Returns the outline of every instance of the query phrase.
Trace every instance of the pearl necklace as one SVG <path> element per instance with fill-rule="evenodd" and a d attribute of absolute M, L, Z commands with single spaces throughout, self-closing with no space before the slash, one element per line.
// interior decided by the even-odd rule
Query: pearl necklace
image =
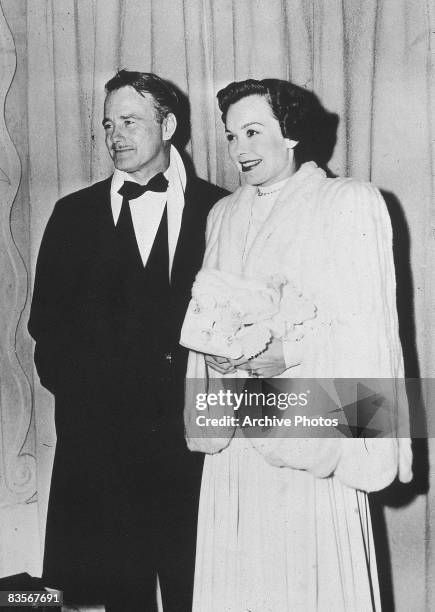
<path fill-rule="evenodd" d="M 281 190 L 282 186 L 280 188 L 269 191 L 265 191 L 261 192 L 259 187 L 257 187 L 257 196 L 261 197 L 271 195 L 271 194 L 279 192 Z"/>

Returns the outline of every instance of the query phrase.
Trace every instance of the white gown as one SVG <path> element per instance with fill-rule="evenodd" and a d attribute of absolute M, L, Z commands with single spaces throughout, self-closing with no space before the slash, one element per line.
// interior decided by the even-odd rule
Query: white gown
<path fill-rule="evenodd" d="M 397 475 L 406 482 L 411 476 L 410 440 L 382 439 L 247 439 L 234 432 L 213 439 L 195 438 L 190 427 L 195 415 L 194 403 L 187 397 L 185 419 L 189 448 L 206 453 L 201 492 L 193 612 L 367 612 L 381 608 L 370 516 L 366 492 L 386 487 Z M 288 180 L 277 196 L 256 197 L 255 187 L 243 187 L 214 206 L 209 218 L 204 266 L 260 278 L 274 273 L 285 274 L 318 307 L 316 325 L 303 341 L 303 364 L 285 371 L 282 377 L 403 378 L 403 367 L 395 304 L 395 283 L 391 247 L 391 228 L 382 198 L 373 186 L 348 179 L 329 179 L 310 161 Z M 189 358 L 188 378 L 206 377 L 203 355 L 192 352 Z M 275 200 L 269 207 L 266 198 Z"/>

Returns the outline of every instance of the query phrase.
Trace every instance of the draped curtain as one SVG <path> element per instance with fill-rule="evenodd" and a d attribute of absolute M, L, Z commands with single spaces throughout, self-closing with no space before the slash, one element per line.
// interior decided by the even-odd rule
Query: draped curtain
<path fill-rule="evenodd" d="M 434 92 L 431 88 L 434 16 L 431 0 L 195 0 L 35 0 L 25 3 L 27 38 L 17 42 L 18 53 L 27 53 L 28 174 L 24 177 L 30 193 L 30 270 L 32 274 L 42 233 L 56 198 L 107 176 L 111 170 L 101 125 L 105 82 L 120 68 L 154 72 L 176 84 L 190 99 L 191 139 L 187 147 L 198 175 L 232 190 L 239 180 L 228 159 L 220 115 L 214 98 L 217 90 L 235 79 L 272 77 L 288 79 L 315 91 L 326 108 L 340 117 L 335 151 L 329 165 L 333 173 L 372 181 L 384 191 L 395 228 L 401 331 L 407 358 L 408 376 L 435 377 L 435 219 L 433 169 Z M 434 515 L 434 502 L 423 483 L 393 501 L 383 497 L 392 567 L 392 584 L 397 610 L 424 610 L 425 591 L 433 598 L 433 548 L 426 544 L 431 534 L 430 517 Z M 51 400 L 36 384 L 36 414 L 46 414 Z M 430 420 L 430 382 L 422 385 Z M 49 476 L 41 474 L 40 489 L 47 489 Z"/>

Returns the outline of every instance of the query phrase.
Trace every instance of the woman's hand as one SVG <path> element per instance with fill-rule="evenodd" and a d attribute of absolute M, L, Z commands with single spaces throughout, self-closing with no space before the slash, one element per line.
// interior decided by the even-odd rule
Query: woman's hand
<path fill-rule="evenodd" d="M 227 374 L 235 372 L 235 366 L 233 361 L 225 357 L 215 356 L 217 355 L 211 355 L 207 354 L 205 357 L 205 361 L 208 367 L 209 367 L 221 374 Z"/>
<path fill-rule="evenodd" d="M 227 374 L 235 372 L 237 368 L 250 363 L 246 357 L 242 357 L 236 360 L 218 356 L 206 354 L 205 359 L 206 364 L 213 369 L 221 374 Z M 243 369 L 249 369 L 248 367 Z"/>
<path fill-rule="evenodd" d="M 244 362 L 236 364 L 234 361 L 234 367 L 246 370 L 252 375 L 264 378 L 270 378 L 278 375 L 284 372 L 288 367 L 285 360 L 282 340 L 275 338 L 273 338 L 264 351 L 259 356 Z"/>
<path fill-rule="evenodd" d="M 251 375 L 266 378 L 271 378 L 283 373 L 287 368 L 297 366 L 301 361 L 297 350 L 290 365 L 286 362 L 282 340 L 273 337 L 265 350 L 258 356 L 249 360 L 244 357 L 235 360 L 224 357 L 212 355 L 206 355 L 205 360 L 207 365 L 221 374 L 227 374 L 234 373 L 238 368 L 246 371 Z"/>

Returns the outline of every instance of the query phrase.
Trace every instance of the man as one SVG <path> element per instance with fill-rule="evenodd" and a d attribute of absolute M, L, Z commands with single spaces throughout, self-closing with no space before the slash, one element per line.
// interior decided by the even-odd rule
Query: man
<path fill-rule="evenodd" d="M 179 100 L 173 88 L 155 74 L 121 71 L 107 83 L 103 122 L 107 147 L 115 165 L 113 177 L 59 200 L 45 230 L 38 259 L 29 330 L 36 342 L 35 361 L 41 383 L 55 395 L 57 443 L 50 495 L 43 575 L 47 586 L 64 589 L 66 599 L 80 603 L 105 603 L 107 611 L 154 610 L 156 578 L 158 573 L 165 612 L 191 610 L 197 508 L 202 465 L 200 457 L 186 451 L 182 423 L 182 402 L 186 352 L 177 344 L 194 277 L 202 262 L 206 218 L 210 207 L 227 192 L 198 178 L 187 176 L 181 160 L 171 141 L 176 129 Z"/>

